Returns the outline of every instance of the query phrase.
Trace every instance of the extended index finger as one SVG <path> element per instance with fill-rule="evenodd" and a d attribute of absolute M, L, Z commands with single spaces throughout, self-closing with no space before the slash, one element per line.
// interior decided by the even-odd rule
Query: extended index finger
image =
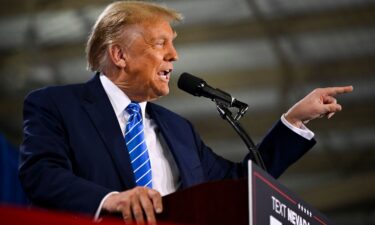
<path fill-rule="evenodd" d="M 327 95 L 334 96 L 338 94 L 349 93 L 353 91 L 353 86 L 342 86 L 340 87 L 332 87 L 324 88 L 324 92 L 325 91 Z"/>

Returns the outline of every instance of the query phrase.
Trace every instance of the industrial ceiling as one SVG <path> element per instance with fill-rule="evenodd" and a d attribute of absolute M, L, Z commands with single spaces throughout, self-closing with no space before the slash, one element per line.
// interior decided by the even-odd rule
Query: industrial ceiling
<path fill-rule="evenodd" d="M 219 117 L 214 104 L 206 99 L 193 97 L 177 89 L 176 82 L 180 73 L 189 72 L 206 80 L 210 85 L 226 91 L 249 105 L 249 109 L 241 123 L 257 143 L 271 126 L 295 102 L 317 87 L 344 85 L 354 85 L 354 92 L 338 98 L 344 109 L 330 120 L 322 119 L 310 122 L 307 126 L 315 133 L 318 144 L 282 176 L 280 181 L 312 205 L 323 211 L 338 224 L 375 224 L 375 47 L 375 0 L 173 0 L 156 2 L 176 9 L 184 14 L 184 22 L 175 25 L 178 35 L 175 43 L 179 54 L 179 61 L 175 63 L 170 95 L 157 101 L 163 105 L 191 120 L 205 141 L 217 153 L 232 160 L 240 160 L 248 150 L 227 123 Z M 22 142 L 22 106 L 25 95 L 31 90 L 45 86 L 84 82 L 94 75 L 86 69 L 84 46 L 90 29 L 98 15 L 110 1 L 102 0 L 53 0 L 2 0 L 0 4 L 0 130 L 15 146 Z"/>

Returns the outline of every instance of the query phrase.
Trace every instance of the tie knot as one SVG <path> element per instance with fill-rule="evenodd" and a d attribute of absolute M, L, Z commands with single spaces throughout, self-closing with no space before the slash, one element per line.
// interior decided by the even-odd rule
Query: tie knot
<path fill-rule="evenodd" d="M 132 102 L 127 106 L 126 110 L 129 114 L 130 115 L 137 114 L 141 114 L 141 108 L 139 104 L 134 102 Z"/>

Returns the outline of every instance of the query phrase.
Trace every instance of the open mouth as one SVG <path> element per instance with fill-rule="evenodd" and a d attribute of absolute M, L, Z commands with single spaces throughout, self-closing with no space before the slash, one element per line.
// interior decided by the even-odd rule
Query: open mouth
<path fill-rule="evenodd" d="M 158 75 L 163 79 L 167 81 L 169 80 L 171 72 L 172 72 L 172 69 L 169 69 L 165 70 L 158 72 Z"/>

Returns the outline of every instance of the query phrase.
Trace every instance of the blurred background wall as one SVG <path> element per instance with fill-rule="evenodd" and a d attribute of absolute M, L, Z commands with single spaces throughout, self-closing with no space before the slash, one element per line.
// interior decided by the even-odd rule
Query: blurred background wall
<path fill-rule="evenodd" d="M 171 81 L 171 94 L 158 102 L 191 120 L 206 142 L 219 154 L 233 160 L 240 160 L 247 151 L 245 146 L 226 122 L 220 119 L 213 103 L 206 99 L 189 96 L 176 88 L 176 82 L 179 74 L 186 71 L 201 77 L 211 85 L 227 91 L 237 98 L 249 104 L 250 108 L 241 122 L 257 143 L 283 112 L 316 87 L 353 84 L 355 92 L 339 98 L 345 109 L 330 120 L 322 119 L 309 123 L 308 127 L 315 132 L 318 143 L 315 147 L 281 177 L 280 181 L 308 202 L 325 213 L 338 224 L 375 224 L 375 28 L 375 0 L 179 0 L 157 1 L 184 13 L 185 21 L 176 26 L 178 36 L 175 43 L 180 57 Z M 86 70 L 84 47 L 87 36 L 97 16 L 110 1 L 103 0 L 0 0 L 0 132 L 14 145 L 18 146 L 22 140 L 22 100 L 29 91 L 44 86 L 83 82 L 94 75 Z"/>

